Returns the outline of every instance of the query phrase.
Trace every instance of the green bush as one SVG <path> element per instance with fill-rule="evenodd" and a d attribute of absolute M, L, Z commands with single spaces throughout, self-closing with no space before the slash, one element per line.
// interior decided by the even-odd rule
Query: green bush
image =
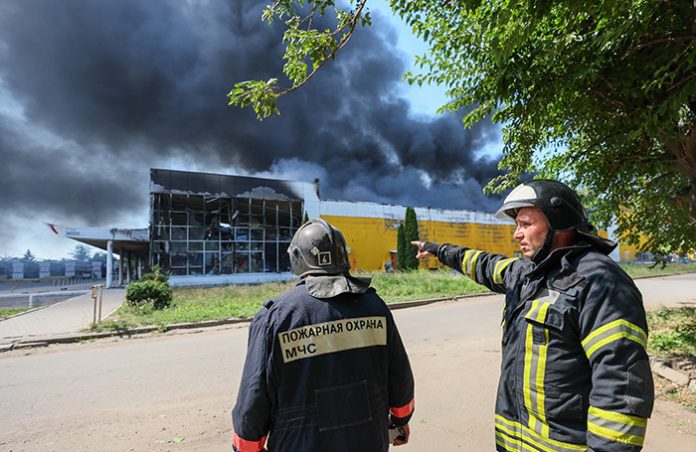
<path fill-rule="evenodd" d="M 154 265 L 149 272 L 142 275 L 141 281 L 156 281 L 165 283 L 169 283 L 168 282 L 169 275 L 160 271 L 160 265 Z"/>
<path fill-rule="evenodd" d="M 140 307 L 150 302 L 155 310 L 159 310 L 170 306 L 173 298 L 172 291 L 168 284 L 164 282 L 153 280 L 144 280 L 129 284 L 126 291 L 126 300 L 130 306 Z"/>

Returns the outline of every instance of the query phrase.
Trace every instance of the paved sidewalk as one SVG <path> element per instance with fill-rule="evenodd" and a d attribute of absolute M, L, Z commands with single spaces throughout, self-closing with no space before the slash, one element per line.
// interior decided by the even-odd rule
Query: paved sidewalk
<path fill-rule="evenodd" d="M 30 339 L 34 337 L 43 337 L 71 333 L 76 333 L 92 324 L 94 304 L 90 294 L 86 294 L 63 301 L 50 306 L 0 321 L 0 344 Z M 121 288 L 113 288 L 103 290 L 102 311 L 102 319 L 104 319 L 122 304 L 125 298 L 125 290 Z"/>

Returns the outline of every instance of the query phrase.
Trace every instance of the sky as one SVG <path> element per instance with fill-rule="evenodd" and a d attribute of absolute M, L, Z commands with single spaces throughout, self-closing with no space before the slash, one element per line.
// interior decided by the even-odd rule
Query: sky
<path fill-rule="evenodd" d="M 282 78 L 282 28 L 267 26 L 259 20 L 264 3 L 257 0 L 104 0 L 88 2 L 81 0 L 0 2 L 0 257 L 21 256 L 28 248 L 40 259 L 67 257 L 77 242 L 54 235 L 45 223 L 77 227 L 147 227 L 149 171 L 151 167 L 310 181 L 320 178 L 322 198 L 444 208 L 494 211 L 500 198 L 484 196 L 481 189 L 497 172 L 501 130 L 487 120 L 464 130 L 460 114 L 435 115 L 435 110 L 447 100 L 439 87 L 410 87 L 401 79 L 417 55 L 427 50 L 388 8 L 384 0 L 370 0 L 374 26 L 360 29 L 341 53 L 302 89 L 279 100 L 281 115 L 259 122 L 253 110 L 228 107 L 226 94 L 238 80 Z"/>

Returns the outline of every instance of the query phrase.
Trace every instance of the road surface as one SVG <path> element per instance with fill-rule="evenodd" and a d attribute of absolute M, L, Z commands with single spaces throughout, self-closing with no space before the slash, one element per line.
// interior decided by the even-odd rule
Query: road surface
<path fill-rule="evenodd" d="M 247 330 L 246 325 L 200 331 L 60 346 L 0 354 L 0 451 L 229 451 L 231 432 L 230 411 L 235 399 L 245 353 Z M 410 355 L 416 378 L 416 413 L 411 423 L 412 441 L 398 451 L 484 451 L 493 449 L 493 410 L 500 358 L 499 327 L 502 305 L 501 296 L 488 296 L 395 311 L 395 317 Z M 658 400 L 653 418 L 649 424 L 645 450 L 654 452 L 673 451 L 696 451 L 696 415 L 666 400 Z M 696 274 L 637 281 L 648 306 L 696 304 Z"/>

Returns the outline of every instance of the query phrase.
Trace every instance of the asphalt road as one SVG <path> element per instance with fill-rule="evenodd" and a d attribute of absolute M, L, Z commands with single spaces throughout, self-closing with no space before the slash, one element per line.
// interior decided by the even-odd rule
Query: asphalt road
<path fill-rule="evenodd" d="M 142 451 L 163 450 L 230 451 L 231 426 L 229 411 L 235 399 L 245 353 L 247 327 L 237 326 L 211 330 L 69 345 L 0 354 L 0 451 Z M 494 295 L 395 311 L 395 317 L 409 352 L 416 377 L 416 414 L 411 424 L 412 442 L 397 451 L 493 451 L 493 410 L 500 357 L 499 337 L 502 297 Z M 668 401 L 660 400 L 648 428 L 645 451 L 696 451 L 696 415 Z M 696 304 L 696 274 L 638 281 L 647 306 Z"/>

